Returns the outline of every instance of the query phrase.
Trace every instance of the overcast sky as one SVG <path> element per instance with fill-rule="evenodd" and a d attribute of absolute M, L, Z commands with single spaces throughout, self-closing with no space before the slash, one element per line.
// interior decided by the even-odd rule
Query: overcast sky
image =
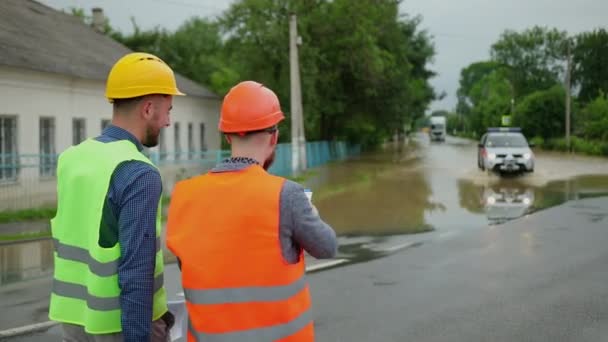
<path fill-rule="evenodd" d="M 431 68 L 439 74 L 431 82 L 438 93 L 445 91 L 448 96 L 443 100 L 431 104 L 432 109 L 454 109 L 460 70 L 473 62 L 489 58 L 489 48 L 505 29 L 521 30 L 536 25 L 555 27 L 573 34 L 608 25 L 608 0 L 439 0 L 404 0 L 401 5 L 401 12 L 413 15 L 423 16 L 422 28 L 426 28 L 434 38 L 437 54 Z M 134 16 L 140 28 L 147 29 L 158 25 L 174 31 L 183 21 L 193 16 L 217 16 L 227 9 L 232 1 L 210 0 L 38 0 L 56 9 L 67 9 L 71 7 L 79 7 L 89 11 L 94 7 L 102 7 L 111 24 L 123 32 L 132 32 L 130 17 Z"/>

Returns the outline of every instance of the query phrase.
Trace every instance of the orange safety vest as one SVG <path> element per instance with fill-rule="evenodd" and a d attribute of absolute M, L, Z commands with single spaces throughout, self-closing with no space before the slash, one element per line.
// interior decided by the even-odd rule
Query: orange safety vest
<path fill-rule="evenodd" d="M 167 226 L 167 246 L 181 261 L 182 281 L 189 317 L 188 341 L 314 341 L 314 335 L 309 288 L 305 276 L 305 266 L 302 254 L 297 264 L 289 264 L 283 259 L 279 238 L 279 201 L 284 179 L 269 174 L 257 164 L 245 169 L 231 172 L 210 173 L 179 182 L 174 189 L 170 205 Z"/>

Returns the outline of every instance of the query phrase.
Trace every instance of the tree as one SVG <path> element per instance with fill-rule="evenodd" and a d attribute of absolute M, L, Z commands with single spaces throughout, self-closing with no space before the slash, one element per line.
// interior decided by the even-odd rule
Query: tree
<path fill-rule="evenodd" d="M 564 88 L 558 85 L 546 90 L 537 91 L 527 96 L 517 105 L 513 120 L 515 125 L 520 126 L 526 135 L 530 137 L 541 137 L 546 140 L 546 139 L 563 136 L 565 129 L 565 118 L 564 120 L 565 105 L 564 101 L 565 93 Z"/>
<path fill-rule="evenodd" d="M 602 92 L 608 94 L 608 64 L 606 61 L 608 57 L 608 33 L 603 27 L 590 32 L 585 32 L 578 35 L 575 40 L 576 42 L 573 52 L 574 69 L 573 72 L 573 82 L 580 87 L 579 98 L 581 102 L 586 103 L 593 100 Z"/>
<path fill-rule="evenodd" d="M 502 67 L 498 62 L 492 61 L 482 61 L 480 62 L 473 63 L 461 70 L 459 85 L 457 92 L 458 104 L 457 103 L 458 112 L 464 114 L 468 114 L 475 105 L 474 100 L 471 96 L 471 91 L 476 84 L 488 75 Z"/>
<path fill-rule="evenodd" d="M 461 71 L 460 85 L 458 92 L 459 102 L 457 106 L 457 113 L 464 118 L 464 122 L 461 123 L 462 129 L 478 136 L 485 131 L 487 127 L 496 126 L 501 126 L 501 116 L 511 113 L 511 102 L 513 95 L 513 89 L 512 84 L 509 78 L 510 73 L 510 69 L 495 62 L 478 62 L 470 65 Z"/>
<path fill-rule="evenodd" d="M 433 73 L 426 68 L 434 52 L 427 33 L 418 30 L 420 18 L 399 17 L 398 2 L 387 0 L 374 1 L 368 0 L 355 2 L 344 0 L 326 1 L 260 0 L 235 2 L 222 19 L 222 26 L 227 37 L 225 46 L 228 59 L 242 77 L 260 80 L 277 91 L 284 108 L 288 108 L 289 92 L 288 23 L 288 13 L 295 12 L 298 16 L 298 32 L 304 42 L 299 46 L 303 101 L 307 137 L 314 139 L 344 139 L 370 145 L 377 144 L 385 137 L 401 129 L 416 116 L 422 116 L 428 104 L 435 96 L 428 82 Z"/>
<path fill-rule="evenodd" d="M 511 72 L 510 76 L 514 89 L 514 98 L 518 99 L 535 91 L 549 88 L 561 82 L 559 75 L 563 75 L 566 55 L 566 48 L 568 40 L 566 32 L 555 29 L 550 29 L 537 26 L 521 32 L 506 30 L 497 42 L 492 45 L 491 50 L 492 60 L 510 68 Z"/>
<path fill-rule="evenodd" d="M 298 31 L 303 43 L 299 48 L 302 90 L 306 136 L 313 140 L 328 140 L 341 139 L 373 146 L 392 134 L 403 131 L 404 127 L 424 115 L 428 105 L 436 96 L 428 81 L 435 74 L 427 67 L 435 52 L 428 33 L 419 29 L 421 21 L 419 17 L 411 18 L 399 13 L 399 0 L 364 0 L 355 2 L 348 0 L 240 0 L 232 3 L 231 7 L 217 20 L 191 18 L 174 33 L 158 28 L 142 31 L 133 20 L 134 33 L 127 35 L 110 30 L 110 36 L 134 50 L 154 53 L 171 65 L 179 73 L 207 86 L 221 95 L 239 81 L 249 79 L 261 82 L 276 92 L 288 117 L 282 125 L 289 125 L 290 76 L 289 69 L 289 14 L 296 13 L 298 17 Z M 289 129 L 282 128 L 281 141 L 289 140 Z"/>
<path fill-rule="evenodd" d="M 159 56 L 186 77 L 205 85 L 209 86 L 212 90 L 221 95 L 225 94 L 239 79 L 239 74 L 226 63 L 223 51 L 223 41 L 218 23 L 204 18 L 194 17 L 185 22 L 172 34 L 162 36 L 158 52 Z"/>

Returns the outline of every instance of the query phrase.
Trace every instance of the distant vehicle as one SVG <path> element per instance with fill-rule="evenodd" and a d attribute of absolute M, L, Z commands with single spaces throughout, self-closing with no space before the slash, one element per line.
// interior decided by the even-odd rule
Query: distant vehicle
<path fill-rule="evenodd" d="M 487 133 L 483 135 L 478 146 L 478 167 L 482 170 L 492 171 L 502 173 L 534 172 L 535 158 L 530 145 L 525 137 L 519 128 L 506 128 L 488 128 Z"/>
<path fill-rule="evenodd" d="M 501 224 L 507 221 L 521 217 L 527 214 L 534 201 L 534 193 L 531 189 L 521 188 L 488 188 L 484 190 L 483 196 L 484 206 L 488 220 L 492 224 Z"/>
<path fill-rule="evenodd" d="M 443 116 L 430 116 L 430 129 L 429 133 L 431 141 L 445 141 L 446 135 L 446 118 Z"/>

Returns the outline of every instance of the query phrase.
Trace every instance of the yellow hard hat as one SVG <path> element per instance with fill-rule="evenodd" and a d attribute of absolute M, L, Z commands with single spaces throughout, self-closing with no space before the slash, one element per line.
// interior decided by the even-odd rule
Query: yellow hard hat
<path fill-rule="evenodd" d="M 109 73 L 106 85 L 106 97 L 111 103 L 115 99 L 124 99 L 137 97 L 152 94 L 179 95 L 186 95 L 177 88 L 175 77 L 173 71 L 166 63 L 156 56 L 146 53 L 129 53 L 116 62 Z"/>

